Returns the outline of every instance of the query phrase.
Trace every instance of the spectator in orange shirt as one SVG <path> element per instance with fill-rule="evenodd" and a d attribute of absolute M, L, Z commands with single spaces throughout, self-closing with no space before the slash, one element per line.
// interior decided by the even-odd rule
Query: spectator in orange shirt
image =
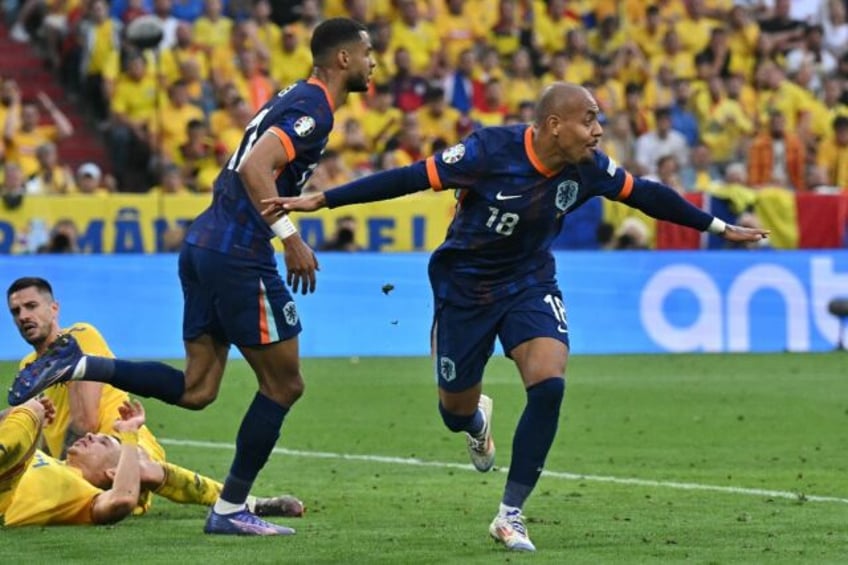
<path fill-rule="evenodd" d="M 258 55 L 256 51 L 248 48 L 238 51 L 238 72 L 235 78 L 235 82 L 242 96 L 249 104 L 252 110 L 256 112 L 270 99 L 275 92 L 274 83 L 262 72 Z"/>
<path fill-rule="evenodd" d="M 750 185 L 757 187 L 769 185 L 784 186 L 800 191 L 806 189 L 804 169 L 806 161 L 806 151 L 803 143 L 796 133 L 786 130 L 786 120 L 783 114 L 776 110 L 772 110 L 769 115 L 769 127 L 761 131 L 754 140 L 748 152 L 748 180 Z"/>

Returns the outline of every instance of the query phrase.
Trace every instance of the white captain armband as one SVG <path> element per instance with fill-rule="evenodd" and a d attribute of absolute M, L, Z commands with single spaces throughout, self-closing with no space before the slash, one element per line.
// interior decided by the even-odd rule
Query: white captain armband
<path fill-rule="evenodd" d="M 280 239 L 285 240 L 296 233 L 297 233 L 297 229 L 291 220 L 288 215 L 284 215 L 272 224 L 270 226 L 271 229 Z"/>
<path fill-rule="evenodd" d="M 707 229 L 710 233 L 720 235 L 725 233 L 727 227 L 727 223 L 716 217 L 715 216 Z"/>

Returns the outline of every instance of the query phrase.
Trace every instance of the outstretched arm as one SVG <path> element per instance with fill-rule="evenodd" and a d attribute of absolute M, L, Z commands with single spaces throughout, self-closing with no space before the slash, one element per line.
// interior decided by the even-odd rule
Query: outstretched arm
<path fill-rule="evenodd" d="M 726 223 L 701 210 L 681 197 L 679 193 L 666 185 L 641 178 L 634 178 L 631 192 L 621 199 L 624 203 L 641 211 L 656 219 L 668 221 L 692 228 L 701 231 L 710 231 L 721 236 L 728 241 L 739 242 L 746 242 L 757 241 L 765 239 L 770 231 L 756 228 L 747 228 Z"/>
<path fill-rule="evenodd" d="M 262 201 L 266 206 L 262 213 L 267 216 L 290 211 L 311 212 L 325 207 L 334 208 L 347 205 L 386 200 L 427 189 L 431 186 L 427 173 L 425 163 L 421 161 L 405 167 L 379 172 L 327 191 L 299 197 L 278 197 L 266 199 Z"/>

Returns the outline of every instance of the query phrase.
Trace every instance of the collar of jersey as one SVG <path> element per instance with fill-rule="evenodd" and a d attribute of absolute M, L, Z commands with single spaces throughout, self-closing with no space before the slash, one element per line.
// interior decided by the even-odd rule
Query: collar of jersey
<path fill-rule="evenodd" d="M 326 97 L 328 103 L 330 107 L 331 111 L 335 111 L 335 103 L 330 93 L 326 84 L 322 81 L 316 77 L 312 76 L 307 81 L 307 83 L 317 86 L 323 91 Z"/>
<path fill-rule="evenodd" d="M 533 147 L 533 126 L 527 126 L 524 135 L 524 147 L 528 159 L 536 170 L 542 175 L 546 177 L 551 177 L 557 173 L 549 169 L 541 162 Z"/>

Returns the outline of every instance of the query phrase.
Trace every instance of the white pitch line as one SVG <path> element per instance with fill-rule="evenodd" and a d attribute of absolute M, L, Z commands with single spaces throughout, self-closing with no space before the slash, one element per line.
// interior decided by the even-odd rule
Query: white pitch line
<path fill-rule="evenodd" d="M 542 476 L 560 479 L 593 482 L 601 482 L 628 485 L 685 490 L 696 490 L 797 500 L 802 499 L 810 502 L 831 502 L 848 504 L 848 498 L 802 494 L 795 492 L 669 481 L 663 481 L 633 478 L 579 474 L 545 470 Z M 475 471 L 470 464 L 430 461 L 412 458 L 295 450 L 284 448 L 274 448 L 273 454 L 311 458 L 332 459 L 451 469 Z M 165 445 L 213 449 L 234 450 L 234 445 L 229 443 L 160 438 L 159 442 Z M 497 467 L 494 471 L 506 473 L 507 467 Z"/>

